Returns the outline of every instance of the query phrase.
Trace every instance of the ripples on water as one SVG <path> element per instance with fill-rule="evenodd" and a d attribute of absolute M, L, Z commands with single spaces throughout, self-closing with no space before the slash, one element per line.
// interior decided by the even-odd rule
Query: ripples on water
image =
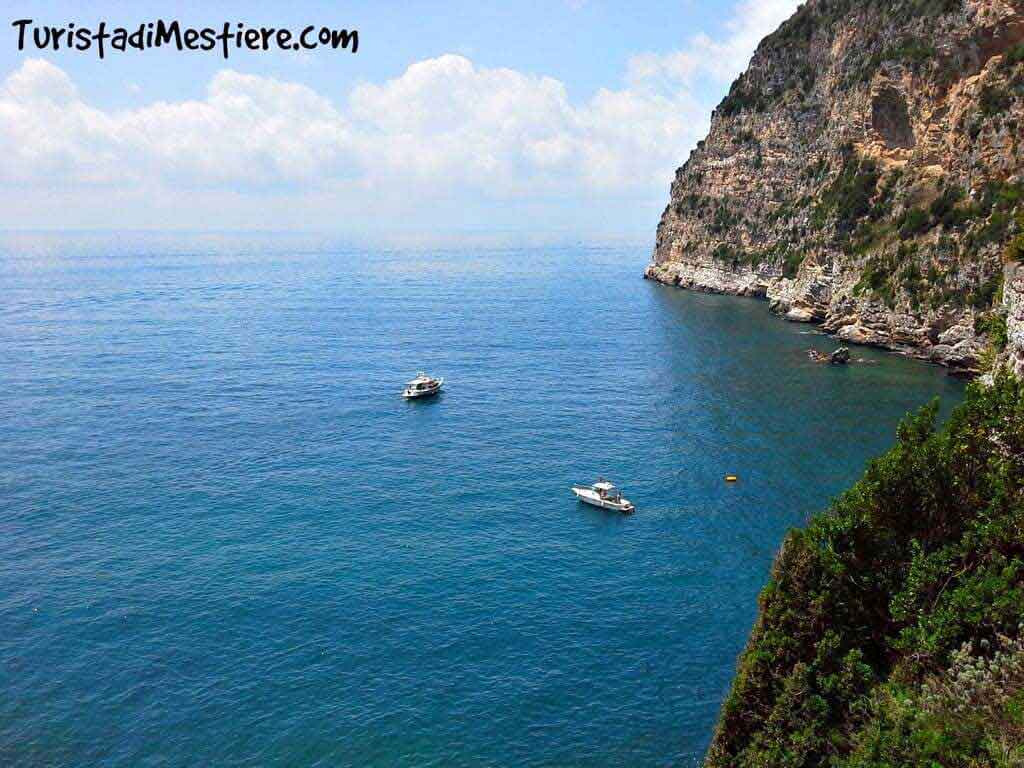
<path fill-rule="evenodd" d="M 647 248 L 559 248 L 373 252 L 289 240 L 60 238 L 24 236 L 0 243 L 0 411 L 5 439 L 0 459 L 0 671 L 0 764 L 138 766 L 648 766 L 697 764 L 756 611 L 756 600 L 781 537 L 858 476 L 866 458 L 887 448 L 901 414 L 938 394 L 950 405 L 962 389 L 939 370 L 865 349 L 862 356 L 878 364 L 834 368 L 807 361 L 805 348 L 832 349 L 833 341 L 771 318 L 762 302 L 677 292 L 639 279 Z M 628 519 L 576 505 L 567 488 L 600 472 L 620 481 L 640 511 Z M 406 403 L 396 393 L 419 368 L 447 377 L 446 393 L 432 402 Z M 736 487 L 721 482 L 726 471 L 741 475 Z"/>

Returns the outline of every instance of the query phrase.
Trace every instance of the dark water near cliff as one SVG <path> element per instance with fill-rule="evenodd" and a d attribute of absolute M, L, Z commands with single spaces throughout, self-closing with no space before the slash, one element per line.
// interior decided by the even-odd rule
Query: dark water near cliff
<path fill-rule="evenodd" d="M 952 404 L 962 389 L 937 369 L 863 349 L 854 354 L 874 362 L 838 369 L 810 363 L 806 348 L 832 349 L 832 341 L 770 317 L 761 302 L 676 292 L 640 279 L 646 248 L 374 252 L 227 240 L 185 243 L 8 236 L 0 260 L 0 669 L 0 764 L 8 766 L 693 766 L 705 748 L 775 550 L 784 533 L 857 477 L 866 458 L 888 447 L 900 416 L 938 394 Z M 600 472 L 621 482 L 641 511 L 628 519 L 579 507 L 567 488 Z M 449 386 L 434 402 L 406 403 L 396 393 L 419 368 L 446 376 Z M 726 471 L 742 476 L 736 487 L 721 482 Z"/>

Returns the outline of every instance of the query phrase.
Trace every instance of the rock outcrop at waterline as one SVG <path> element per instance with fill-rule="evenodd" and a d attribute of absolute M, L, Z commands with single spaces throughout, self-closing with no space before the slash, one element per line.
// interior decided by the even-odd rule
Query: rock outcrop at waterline
<path fill-rule="evenodd" d="M 773 311 L 795 321 L 818 323 L 844 341 L 885 347 L 965 371 L 977 371 L 999 356 L 1024 366 L 1024 319 L 1021 315 L 1021 273 L 1010 267 L 1024 257 L 1024 0 L 809 0 L 788 22 L 761 43 L 748 68 L 713 115 L 710 133 L 676 174 L 646 277 L 685 288 L 767 298 Z"/>

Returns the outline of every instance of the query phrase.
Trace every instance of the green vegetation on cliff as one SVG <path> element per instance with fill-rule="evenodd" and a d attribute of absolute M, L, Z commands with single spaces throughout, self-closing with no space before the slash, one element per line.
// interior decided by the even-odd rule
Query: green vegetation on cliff
<path fill-rule="evenodd" d="M 829 766 L 848 768 L 915 766 L 1024 766 L 1024 404 L 1024 382 L 1001 374 L 990 388 L 971 384 L 965 401 L 942 430 L 936 430 L 936 403 L 901 424 L 896 447 L 869 465 L 863 478 L 804 529 L 790 534 L 781 551 L 760 602 L 761 613 L 742 659 L 708 756 L 707 766 Z"/>
<path fill-rule="evenodd" d="M 796 91 L 806 94 L 812 89 L 818 74 L 808 61 L 807 50 L 815 34 L 831 34 L 836 24 L 854 13 L 882 12 L 893 21 L 905 23 L 915 19 L 927 19 L 959 11 L 963 5 L 963 0 L 821 0 L 802 4 L 796 13 L 763 41 L 761 46 L 764 51 L 784 51 L 792 64 L 782 82 L 767 90 L 750 81 L 745 73 L 734 82 L 730 91 L 718 108 L 719 114 L 733 116 L 745 111 L 764 112 L 786 93 Z M 886 62 L 898 62 L 918 68 L 934 59 L 937 51 L 926 37 L 908 37 L 876 51 L 850 70 L 854 82 L 866 82 Z"/>

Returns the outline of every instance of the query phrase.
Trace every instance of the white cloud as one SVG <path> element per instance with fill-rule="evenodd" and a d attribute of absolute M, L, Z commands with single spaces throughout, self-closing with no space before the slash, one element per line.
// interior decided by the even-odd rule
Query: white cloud
<path fill-rule="evenodd" d="M 584 103 L 572 103 L 562 82 L 509 69 L 479 67 L 463 56 L 447 55 L 415 63 L 396 79 L 356 86 L 343 103 L 336 103 L 304 85 L 224 70 L 211 79 L 203 99 L 173 102 L 155 101 L 134 109 L 106 111 L 86 103 L 65 71 L 41 59 L 27 60 L 0 85 L 0 183 L 66 198 L 80 188 L 115 187 L 119 196 L 188 200 L 218 192 L 233 205 L 249 195 L 271 210 L 266 196 L 337 198 L 339 207 L 354 211 L 375 205 L 402 218 L 401 206 L 415 207 L 436 196 L 451 200 L 589 200 L 595 198 L 661 200 L 674 169 L 705 130 L 710 105 L 697 95 L 697 77 L 726 82 L 742 69 L 758 40 L 797 7 L 796 0 L 743 1 L 721 41 L 698 34 L 683 50 L 662 55 L 646 54 L 631 59 L 624 89 L 601 89 Z"/>
<path fill-rule="evenodd" d="M 44 60 L 30 60 L 6 79 L 0 93 L 0 177 L 6 182 L 32 184 L 43 180 L 60 167 L 59 183 L 118 183 L 149 178 L 182 187 L 229 186 L 237 188 L 321 184 L 342 179 L 353 180 L 367 189 L 402 183 L 412 188 L 449 192 L 460 189 L 500 197 L 536 193 L 635 192 L 663 182 L 694 135 L 693 122 L 703 108 L 684 94 L 671 97 L 631 90 L 600 90 L 588 103 L 572 105 L 562 82 L 506 69 L 481 69 L 462 56 L 447 55 L 413 64 L 399 77 L 384 83 L 357 85 L 344 106 L 338 106 L 306 86 L 224 70 L 213 78 L 202 101 L 156 102 L 129 111 L 105 112 L 86 104 L 65 72 Z"/>
<path fill-rule="evenodd" d="M 736 7 L 732 16 L 725 23 L 727 34 L 724 38 L 716 40 L 703 33 L 694 36 L 684 49 L 666 54 L 640 54 L 629 61 L 629 79 L 634 82 L 662 78 L 691 87 L 697 77 L 710 77 L 719 81 L 729 81 L 745 68 L 760 40 L 773 31 L 802 4 L 802 0 L 743 0 Z"/>

